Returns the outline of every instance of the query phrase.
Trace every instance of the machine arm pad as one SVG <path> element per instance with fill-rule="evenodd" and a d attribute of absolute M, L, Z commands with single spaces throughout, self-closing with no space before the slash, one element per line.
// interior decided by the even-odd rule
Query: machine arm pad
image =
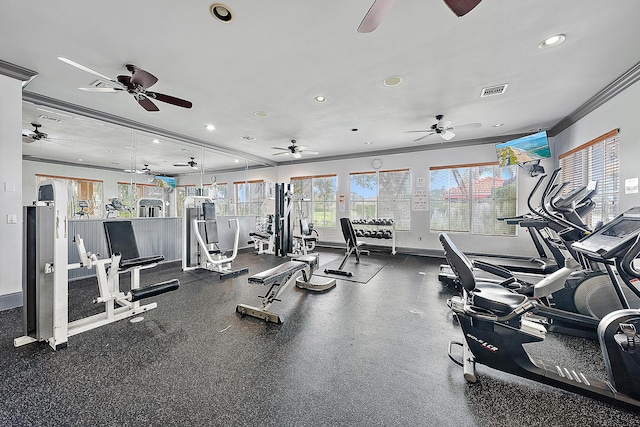
<path fill-rule="evenodd" d="M 133 289 L 131 291 L 131 301 L 134 302 L 142 299 L 151 297 L 159 295 L 171 291 L 179 289 L 179 280 L 177 279 L 172 280 L 153 285 L 148 286 L 143 288 Z"/>

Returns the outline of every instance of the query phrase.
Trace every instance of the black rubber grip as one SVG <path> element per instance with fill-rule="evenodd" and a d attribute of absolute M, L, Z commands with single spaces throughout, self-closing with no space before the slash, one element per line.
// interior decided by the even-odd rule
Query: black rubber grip
<path fill-rule="evenodd" d="M 171 291 L 179 289 L 179 279 L 175 279 L 170 281 L 164 282 L 157 284 L 148 286 L 143 288 L 133 289 L 131 291 L 132 296 L 131 301 L 134 302 L 142 299 L 159 295 Z"/>

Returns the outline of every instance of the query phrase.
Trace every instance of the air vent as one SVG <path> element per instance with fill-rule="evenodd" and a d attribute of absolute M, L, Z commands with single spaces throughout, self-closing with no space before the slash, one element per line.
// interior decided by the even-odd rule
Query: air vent
<path fill-rule="evenodd" d="M 499 85 L 485 88 L 482 89 L 481 97 L 487 97 L 491 96 L 504 94 L 508 85 L 509 84 L 501 84 L 503 85 Z"/>
<path fill-rule="evenodd" d="M 43 116 L 42 114 L 38 116 L 39 119 L 51 121 L 58 123 L 61 123 L 61 120 L 50 116 L 44 115 Z"/>
<path fill-rule="evenodd" d="M 104 80 L 98 79 L 90 84 L 90 86 L 98 88 L 121 88 L 121 86 L 117 85 L 118 84 L 112 82 L 108 82 Z"/>

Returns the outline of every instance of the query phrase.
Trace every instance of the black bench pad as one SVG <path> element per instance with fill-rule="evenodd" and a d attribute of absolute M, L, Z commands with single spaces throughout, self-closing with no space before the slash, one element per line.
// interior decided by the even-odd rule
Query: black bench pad
<path fill-rule="evenodd" d="M 121 259 L 120 264 L 120 269 L 126 269 L 130 268 L 143 266 L 160 262 L 164 260 L 164 255 L 154 255 L 156 256 L 151 256 L 135 258 L 127 259 Z"/>
<path fill-rule="evenodd" d="M 248 278 L 248 282 L 266 285 L 270 285 L 276 283 L 282 284 L 282 282 L 290 277 L 294 273 L 306 267 L 308 263 L 297 261 L 288 261 L 277 266 L 254 275 Z"/>

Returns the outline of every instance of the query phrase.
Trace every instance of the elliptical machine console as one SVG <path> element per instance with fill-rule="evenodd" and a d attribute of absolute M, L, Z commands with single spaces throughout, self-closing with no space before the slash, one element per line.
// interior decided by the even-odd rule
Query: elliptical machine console
<path fill-rule="evenodd" d="M 640 408 L 640 338 L 637 332 L 640 328 L 640 308 L 627 308 L 611 312 L 600 321 L 597 332 L 608 376 L 606 381 L 596 380 L 572 369 L 531 358 L 522 344 L 543 341 L 547 330 L 542 325 L 527 319 L 524 315 L 537 309 L 538 302 L 494 284 L 477 283 L 471 268 L 472 264 L 445 234 L 440 234 L 440 240 L 445 250 L 445 255 L 463 288 L 463 296 L 453 296 L 447 303 L 458 319 L 464 334 L 464 341 L 449 343 L 449 357 L 456 363 L 463 367 L 465 380 L 472 383 L 476 381 L 475 364 L 479 363 L 489 367 L 610 403 L 636 409 Z M 605 264 L 612 280 L 618 280 L 618 276 L 635 293 L 639 293 L 633 284 L 640 278 L 640 272 L 634 268 L 634 259 L 640 255 L 640 208 L 633 208 L 620 215 L 603 228 L 573 244 L 575 250 L 596 261 Z M 452 354 L 453 346 L 463 347 L 462 361 Z M 617 275 L 613 272 L 612 265 L 616 265 Z"/>

